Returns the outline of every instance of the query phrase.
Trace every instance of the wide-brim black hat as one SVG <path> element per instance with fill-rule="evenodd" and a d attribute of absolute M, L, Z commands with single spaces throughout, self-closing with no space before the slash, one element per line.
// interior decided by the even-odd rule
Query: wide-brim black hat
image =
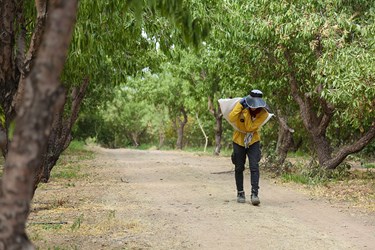
<path fill-rule="evenodd" d="M 262 99 L 263 93 L 259 90 L 252 90 L 250 93 L 250 95 L 246 96 L 245 100 L 248 107 L 253 108 L 262 108 L 267 106 L 266 102 Z"/>

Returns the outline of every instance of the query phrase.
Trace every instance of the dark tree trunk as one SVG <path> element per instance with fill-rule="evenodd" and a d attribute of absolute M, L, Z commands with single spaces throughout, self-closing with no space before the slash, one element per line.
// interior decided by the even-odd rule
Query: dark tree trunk
<path fill-rule="evenodd" d="M 64 111 L 63 106 L 56 113 L 52 124 L 51 131 L 48 141 L 47 150 L 43 160 L 43 163 L 40 169 L 44 172 L 38 173 L 34 183 L 34 192 L 40 182 L 47 183 L 50 177 L 50 174 L 61 154 L 69 145 L 72 139 L 71 134 L 72 128 L 78 117 L 79 110 L 88 86 L 89 82 L 88 78 L 86 78 L 81 85 L 80 88 L 74 88 L 71 94 L 71 100 L 72 100 L 70 116 L 64 120 Z"/>
<path fill-rule="evenodd" d="M 0 206 L 0 249 L 34 249 L 25 232 L 25 226 L 33 193 L 35 173 L 41 173 L 42 159 L 46 151 L 48 138 L 53 120 L 53 116 L 61 107 L 64 103 L 64 93 L 58 80 L 62 71 L 71 37 L 76 16 L 77 0 L 67 0 L 63 1 L 50 1 L 47 25 L 41 46 L 33 67 L 25 82 L 24 94 L 16 118 L 14 136 L 6 159 L 1 189 Z M 12 6 L 11 1 L 6 1 L 4 6 Z M 2 16 L 3 21 L 9 17 Z"/>
<path fill-rule="evenodd" d="M 277 116 L 276 116 L 279 122 L 278 140 L 277 142 L 276 151 L 278 156 L 277 159 L 277 164 L 282 165 L 284 162 L 287 156 L 288 151 L 292 148 L 294 144 L 293 141 L 293 136 L 294 130 L 287 125 L 287 123 L 286 119 L 282 114 L 280 110 L 278 108 L 277 112 Z"/>
<path fill-rule="evenodd" d="M 211 99 L 211 97 L 208 97 L 208 107 L 211 114 L 213 114 L 213 115 L 215 119 L 215 129 L 214 127 L 215 135 L 215 148 L 214 153 L 215 155 L 219 155 L 220 154 L 222 145 L 221 144 L 223 130 L 222 125 L 222 121 L 223 115 L 222 113 L 219 105 L 217 105 L 217 108 L 215 108 Z"/>
<path fill-rule="evenodd" d="M 20 77 L 20 73 L 15 62 L 15 46 L 16 22 L 19 11 L 16 1 L 12 0 L 2 0 L 0 3 L 0 12 L 1 16 L 0 23 L 0 90 L 1 88 L 0 97 L 0 106 L 1 104 L 0 114 L 3 113 L 5 117 L 5 124 L 1 125 L 4 132 L 5 138 L 3 138 L 3 145 L 2 150 L 4 155 L 6 155 L 8 148 L 8 129 L 10 124 L 14 117 L 15 112 L 12 106 L 12 101 L 17 89 L 18 81 Z"/>
<path fill-rule="evenodd" d="M 6 156 L 6 152 L 7 140 L 8 140 L 6 132 L 4 128 L 0 125 L 0 149 L 3 156 L 4 157 Z"/>
<path fill-rule="evenodd" d="M 182 150 L 183 148 L 183 144 L 184 128 L 188 120 L 187 116 L 187 112 L 186 112 L 185 108 L 182 107 L 180 110 L 182 116 L 182 120 L 180 116 L 177 117 L 177 123 L 179 124 L 176 124 L 177 133 L 177 137 L 176 148 Z"/>

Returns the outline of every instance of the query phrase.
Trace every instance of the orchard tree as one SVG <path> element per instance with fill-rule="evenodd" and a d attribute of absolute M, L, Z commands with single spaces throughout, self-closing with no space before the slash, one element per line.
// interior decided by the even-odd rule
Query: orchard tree
<path fill-rule="evenodd" d="M 2 88 L 0 96 L 2 121 L 0 125 L 1 151 L 4 157 L 7 157 L 13 128 L 15 127 L 15 118 L 26 97 L 29 90 L 26 88 L 27 80 L 33 69 L 37 56 L 42 45 L 47 39 L 45 33 L 48 23 L 48 1 L 36 1 L 35 8 L 32 2 L 22 4 L 13 2 L 3 1 L 1 8 L 3 18 L 1 24 L 3 28 L 4 32 L 2 36 L 3 40 L 1 44 L 1 68 L 0 81 Z M 66 84 L 58 88 L 59 92 L 55 97 L 61 105 L 53 111 L 53 119 L 48 131 L 48 138 L 46 146 L 43 150 L 41 163 L 33 174 L 34 179 L 33 184 L 35 191 L 37 184 L 41 181 L 48 181 L 50 171 L 55 164 L 60 154 L 70 144 L 71 136 L 70 137 L 72 127 L 77 118 L 81 103 L 85 93 L 89 80 L 81 76 L 80 81 L 74 86 L 70 84 Z M 53 6 L 59 6 L 59 3 L 52 2 Z M 67 112 L 64 112 L 64 106 L 67 106 Z M 71 18 L 75 19 L 73 13 Z M 60 52 L 65 55 L 65 51 Z M 69 45 L 62 44 L 66 47 Z M 56 24 L 60 25 L 60 21 Z"/>
<path fill-rule="evenodd" d="M 47 1 L 36 1 L 37 11 L 37 17 L 35 28 L 31 38 L 28 50 L 26 50 L 26 25 L 28 21 L 25 8 L 30 6 L 21 2 L 5 0 L 1 2 L 0 10 L 2 15 L 0 25 L 2 32 L 0 50 L 0 83 L 2 88 L 0 100 L 5 117 L 3 127 L 6 134 L 6 143 L 5 152 L 6 158 L 1 186 L 0 199 L 0 248 L 5 249 L 34 249 L 25 232 L 25 225 L 35 185 L 42 172 L 43 160 L 49 140 L 49 136 L 53 133 L 52 124 L 56 123 L 65 102 L 65 94 L 59 81 L 65 60 L 76 16 L 77 6 L 77 1 L 73 0 L 65 1 L 49 1 L 47 7 Z M 7 135 L 10 124 L 15 117 L 15 129 L 11 144 Z"/>
<path fill-rule="evenodd" d="M 301 119 L 314 147 L 320 165 L 328 169 L 334 169 L 350 154 L 358 152 L 371 142 L 375 135 L 375 124 L 373 120 L 375 93 L 373 86 L 375 77 L 374 72 L 375 49 L 371 33 L 374 29 L 375 5 L 374 1 L 339 1 L 341 0 L 288 2 L 272 1 L 266 6 L 262 0 L 256 0 L 243 5 L 246 10 L 242 14 L 246 17 L 247 47 L 243 59 L 250 66 L 247 71 L 268 88 L 274 90 L 274 102 L 280 107 L 297 104 Z M 348 131 L 349 137 L 342 140 L 340 145 L 333 144 L 335 134 L 330 133 L 331 129 L 338 126 L 343 131 Z"/>
<path fill-rule="evenodd" d="M 129 86 L 119 86 L 113 97 L 113 100 L 107 102 L 105 106 L 101 110 L 101 114 L 104 118 L 111 128 L 111 132 L 115 135 L 114 147 L 125 146 L 125 143 L 130 141 L 133 146 L 136 147 L 140 146 L 142 137 L 149 130 L 155 127 L 159 128 L 162 122 L 158 119 L 163 116 L 149 99 L 139 99 L 138 95 L 138 91 L 128 87 Z"/>
<path fill-rule="evenodd" d="M 191 99 L 191 91 L 188 82 L 183 79 L 173 75 L 172 66 L 168 63 L 161 66 L 164 70 L 159 74 L 153 74 L 149 72 L 132 83 L 136 85 L 131 85 L 137 92 L 139 103 L 143 100 L 147 100 L 146 102 L 148 105 L 156 107 L 157 113 L 162 112 L 166 107 L 169 119 L 177 135 L 176 146 L 177 149 L 182 149 L 184 144 L 183 140 L 185 127 L 188 121 L 189 114 L 191 111 L 188 104 Z M 161 138 L 165 138 L 161 134 Z M 165 127 L 161 130 L 164 131 Z"/>

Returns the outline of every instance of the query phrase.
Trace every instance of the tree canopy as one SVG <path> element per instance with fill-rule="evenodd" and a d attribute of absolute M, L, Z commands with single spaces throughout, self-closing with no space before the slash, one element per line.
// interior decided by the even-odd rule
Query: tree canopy
<path fill-rule="evenodd" d="M 247 95 L 250 89 L 261 89 L 273 110 L 286 118 L 306 148 L 313 148 L 312 154 L 316 153 L 320 164 L 328 168 L 335 168 L 347 155 L 360 151 L 371 142 L 374 135 L 373 113 L 374 99 L 373 76 L 374 44 L 371 34 L 374 29 L 374 4 L 370 1 L 281 1 L 260 1 L 207 1 L 199 2 L 190 0 L 189 7 L 192 13 L 210 24 L 209 35 L 199 43 L 198 49 L 187 48 L 182 39 L 176 39 L 174 29 L 161 19 L 154 20 L 142 19 L 143 31 L 153 48 L 145 65 L 154 75 L 170 75 L 169 87 L 157 88 L 159 98 L 150 98 L 171 111 L 179 106 L 182 98 L 195 110 L 204 103 L 209 103 L 211 111 L 219 125 L 221 117 L 217 104 L 217 99 Z M 164 80 L 146 77 L 141 68 L 134 73 L 138 76 L 131 83 L 135 89 L 138 81 L 138 90 L 147 89 L 146 85 L 157 86 Z M 272 130 L 266 130 L 268 138 L 275 140 L 277 136 Z M 176 83 L 182 91 L 177 92 L 169 90 Z M 188 95 L 182 95 L 186 85 L 192 88 Z M 152 96 L 153 90 L 145 92 L 144 98 Z M 157 67 L 151 63 L 151 58 L 157 59 Z M 193 117 L 193 111 L 187 115 Z M 221 135 L 222 131 L 215 133 Z"/>

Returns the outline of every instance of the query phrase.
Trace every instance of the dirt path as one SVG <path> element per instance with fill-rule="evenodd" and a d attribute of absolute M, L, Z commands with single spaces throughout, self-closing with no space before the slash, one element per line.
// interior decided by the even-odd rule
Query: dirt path
<path fill-rule="evenodd" d="M 54 240 L 55 244 L 64 244 L 68 242 L 79 249 L 221 249 L 225 250 L 240 249 L 375 249 L 375 216 L 344 211 L 323 201 L 312 200 L 305 194 L 289 187 L 274 185 L 271 180 L 262 179 L 260 192 L 261 204 L 258 208 L 248 203 L 242 204 L 236 203 L 234 179 L 230 159 L 195 155 L 181 152 L 97 149 L 98 155 L 90 171 L 96 174 L 84 183 L 75 185 L 68 197 L 73 200 L 79 196 L 81 202 L 66 206 L 58 211 L 65 216 L 81 213 L 85 216 L 80 229 L 74 233 Z M 249 190 L 249 176 L 246 172 L 245 189 Z M 41 198 L 46 190 L 42 190 L 38 194 Z M 36 219 L 31 215 L 31 222 Z"/>

